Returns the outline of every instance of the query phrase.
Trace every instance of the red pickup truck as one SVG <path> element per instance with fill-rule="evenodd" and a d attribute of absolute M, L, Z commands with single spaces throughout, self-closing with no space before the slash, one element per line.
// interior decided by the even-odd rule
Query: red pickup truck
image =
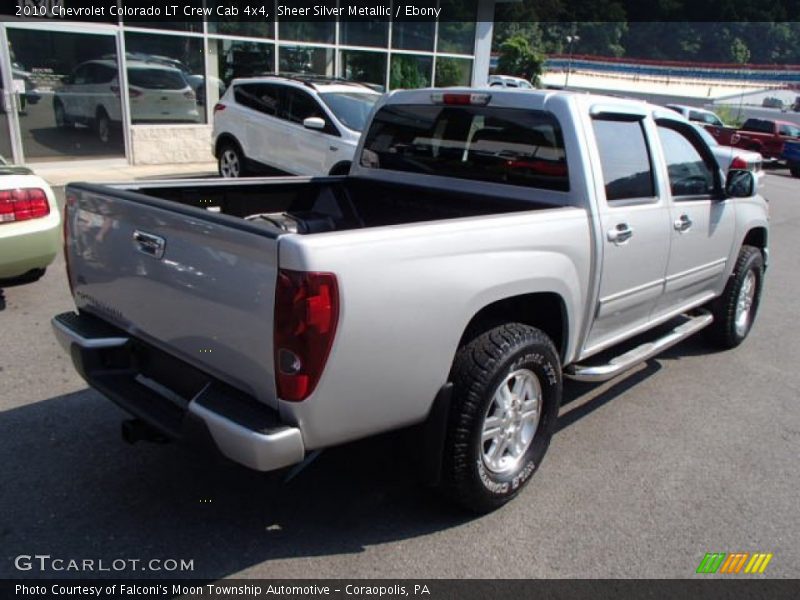
<path fill-rule="evenodd" d="M 719 144 L 741 148 L 761 153 L 764 159 L 779 159 L 783 151 L 784 142 L 800 140 L 800 126 L 790 122 L 769 119 L 749 118 L 744 123 L 741 128 L 707 126 L 707 129 Z"/>

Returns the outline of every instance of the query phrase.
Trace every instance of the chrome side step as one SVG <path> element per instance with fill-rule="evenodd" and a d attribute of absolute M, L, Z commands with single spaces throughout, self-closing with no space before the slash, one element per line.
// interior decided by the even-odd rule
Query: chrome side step
<path fill-rule="evenodd" d="M 614 358 L 606 364 L 586 366 L 578 365 L 571 365 L 565 369 L 564 375 L 570 379 L 585 382 L 603 382 L 609 380 L 643 362 L 657 355 L 701 330 L 713 322 L 713 316 L 708 311 L 703 311 L 691 317 L 686 315 L 689 320 L 680 325 L 664 336 L 658 339 L 641 345 L 621 355 Z"/>

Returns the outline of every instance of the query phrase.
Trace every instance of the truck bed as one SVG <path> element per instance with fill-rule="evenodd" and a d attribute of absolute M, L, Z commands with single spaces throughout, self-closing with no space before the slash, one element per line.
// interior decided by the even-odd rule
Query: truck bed
<path fill-rule="evenodd" d="M 247 219 L 254 223 L 302 234 L 320 233 L 485 215 L 534 210 L 538 208 L 553 208 L 549 204 L 530 200 L 508 199 L 452 192 L 411 185 L 383 183 L 347 177 L 299 179 L 294 178 L 265 181 L 181 183 L 177 185 L 158 183 L 125 187 L 129 191 L 234 217 Z"/>
<path fill-rule="evenodd" d="M 78 309 L 99 318 L 268 404 L 275 404 L 273 353 L 273 308 L 277 276 L 291 252 L 290 246 L 279 242 L 294 232 L 299 242 L 309 235 L 322 243 L 325 234 L 352 230 L 350 264 L 372 256 L 391 230 L 402 235 L 398 247 L 418 235 L 428 240 L 432 234 L 412 229 L 386 228 L 387 235 L 375 234 L 380 226 L 437 221 L 554 207 L 545 204 L 386 183 L 374 183 L 347 177 L 321 178 L 285 178 L 272 180 L 152 182 L 109 186 L 70 184 L 66 194 L 67 255 L 71 285 Z M 317 270 L 342 270 L 342 265 L 321 264 Z"/>

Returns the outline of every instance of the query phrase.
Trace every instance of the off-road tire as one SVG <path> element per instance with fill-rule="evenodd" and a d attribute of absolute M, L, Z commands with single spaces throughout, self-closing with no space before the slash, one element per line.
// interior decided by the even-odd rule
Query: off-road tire
<path fill-rule="evenodd" d="M 760 249 L 752 246 L 742 246 L 736 264 L 722 295 L 710 305 L 715 320 L 708 330 L 709 337 L 714 344 L 725 349 L 733 348 L 741 344 L 750 332 L 758 310 L 763 285 L 764 273 L 764 260 Z M 750 308 L 746 326 L 743 331 L 736 326 L 737 308 L 740 298 L 741 291 L 747 277 L 752 272 L 755 277 L 755 289 Z"/>
<path fill-rule="evenodd" d="M 497 509 L 520 493 L 538 467 L 547 449 L 555 427 L 562 394 L 562 376 L 559 356 L 551 340 L 541 330 L 519 323 L 509 323 L 490 329 L 463 346 L 457 353 L 452 370 L 453 393 L 445 442 L 441 488 L 449 497 L 471 511 L 483 513 Z M 505 473 L 492 472 L 486 465 L 484 455 L 486 442 L 482 441 L 484 421 L 499 387 L 513 373 L 522 369 L 532 372 L 538 380 L 541 393 L 541 406 L 535 432 L 532 440 L 512 471 Z"/>

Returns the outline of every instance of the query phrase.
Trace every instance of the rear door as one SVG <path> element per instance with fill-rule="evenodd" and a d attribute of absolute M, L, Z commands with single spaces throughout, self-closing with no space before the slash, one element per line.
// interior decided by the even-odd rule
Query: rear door
<path fill-rule="evenodd" d="M 599 154 L 605 197 L 599 204 L 603 241 L 602 268 L 599 303 L 587 344 L 587 353 L 612 344 L 648 322 L 651 312 L 662 295 L 669 250 L 669 212 L 667 203 L 658 190 L 647 132 L 652 129 L 652 122 L 639 115 L 605 113 L 593 119 L 593 128 Z"/>
<path fill-rule="evenodd" d="M 280 154 L 283 150 L 282 125 L 278 116 L 281 92 L 280 87 L 274 84 L 264 83 L 244 83 L 235 85 L 234 96 L 237 106 L 237 114 L 235 118 L 226 120 L 233 134 L 240 142 L 247 157 L 266 165 L 280 168 Z"/>
<path fill-rule="evenodd" d="M 734 237 L 735 225 L 735 211 L 734 200 L 722 199 L 720 189 L 722 185 L 720 172 L 713 155 L 695 130 L 683 123 L 666 119 L 658 120 L 658 136 L 666 165 L 670 191 L 671 250 L 666 279 L 665 294 L 656 312 L 664 313 L 684 305 L 700 302 L 718 293 L 724 284 L 724 277 Z"/>
<path fill-rule="evenodd" d="M 87 185 L 77 185 L 67 188 L 67 255 L 76 306 L 101 318 L 268 403 L 275 405 L 272 335 L 275 288 L 277 273 L 277 238 L 272 231 L 238 219 L 126 191 Z"/>

